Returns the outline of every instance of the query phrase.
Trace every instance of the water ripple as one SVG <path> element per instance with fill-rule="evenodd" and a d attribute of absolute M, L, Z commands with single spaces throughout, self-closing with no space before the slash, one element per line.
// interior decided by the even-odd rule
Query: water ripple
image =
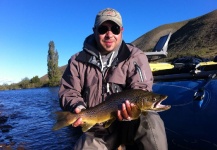
<path fill-rule="evenodd" d="M 11 126 L 8 132 L 4 132 L 0 138 L 0 145 L 6 144 L 11 146 L 16 149 L 21 145 L 26 149 L 34 150 L 35 149 L 50 150 L 71 149 L 74 143 L 76 136 L 70 128 L 65 128 L 58 131 L 52 131 L 52 127 L 55 122 L 55 117 L 54 112 L 60 110 L 59 105 L 57 91 L 58 93 L 58 88 L 41 88 L 37 89 L 16 90 L 4 91 L 0 91 L 0 117 L 2 118 L 7 117 L 6 122 L 0 121 L 1 126 L 5 125 Z"/>

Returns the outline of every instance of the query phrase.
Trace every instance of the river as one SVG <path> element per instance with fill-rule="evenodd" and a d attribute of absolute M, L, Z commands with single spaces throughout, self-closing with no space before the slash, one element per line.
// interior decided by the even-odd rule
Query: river
<path fill-rule="evenodd" d="M 55 111 L 60 110 L 59 105 L 57 94 L 58 92 L 58 88 L 40 88 L 36 89 L 13 90 L 5 91 L 0 91 L 0 130 L 0 145 L 9 145 L 13 149 L 24 148 L 22 149 L 39 150 L 43 149 L 46 150 L 56 150 L 65 149 L 63 150 L 72 149 L 75 140 L 79 134 L 74 132 L 69 128 L 64 128 L 60 130 L 56 131 L 52 131 L 52 127 L 55 122 Z"/>

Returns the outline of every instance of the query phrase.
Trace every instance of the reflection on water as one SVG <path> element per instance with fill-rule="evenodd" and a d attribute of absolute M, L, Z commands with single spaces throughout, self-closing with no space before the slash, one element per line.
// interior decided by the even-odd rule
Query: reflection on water
<path fill-rule="evenodd" d="M 57 150 L 64 149 L 72 149 L 77 133 L 73 133 L 73 131 L 68 128 L 64 128 L 60 130 L 56 131 L 51 130 L 55 122 L 55 116 L 54 112 L 60 110 L 57 93 L 59 88 L 40 88 L 38 89 L 12 90 L 8 91 L 0 91 L 0 127 L 2 134 L 0 134 L 0 145 L 7 144 L 12 145 L 12 147 L 16 149 L 21 145 L 26 149 L 32 149 L 30 150 L 41 149 Z"/>

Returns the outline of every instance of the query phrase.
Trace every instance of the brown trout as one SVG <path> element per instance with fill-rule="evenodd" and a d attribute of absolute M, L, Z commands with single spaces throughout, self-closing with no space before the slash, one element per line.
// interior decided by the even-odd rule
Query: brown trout
<path fill-rule="evenodd" d="M 83 110 L 78 114 L 66 111 L 56 112 L 57 117 L 57 121 L 53 128 L 53 130 L 57 130 L 63 127 L 73 124 L 77 119 L 81 117 L 83 122 L 82 129 L 83 132 L 85 132 L 98 123 L 104 123 L 105 128 L 109 127 L 116 118 L 117 116 L 117 111 L 119 106 L 127 100 L 129 100 L 130 103 L 134 103 L 136 107 L 132 107 L 132 114 L 131 119 L 133 120 L 138 118 L 141 114 L 145 114 L 150 111 L 153 111 L 158 112 L 170 109 L 171 106 L 167 105 L 163 105 L 160 103 L 168 97 L 166 95 L 162 95 L 151 92 L 146 91 L 137 89 L 130 89 L 132 90 L 127 90 L 122 92 L 116 93 L 113 94 L 107 97 L 106 101 L 105 101 L 94 107 L 87 109 Z"/>

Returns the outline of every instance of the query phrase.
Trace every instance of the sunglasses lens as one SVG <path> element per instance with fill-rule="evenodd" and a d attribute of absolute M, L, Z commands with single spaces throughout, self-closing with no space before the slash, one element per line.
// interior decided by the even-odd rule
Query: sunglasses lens
<path fill-rule="evenodd" d="M 111 27 L 111 31 L 114 32 L 112 33 L 118 35 L 120 32 L 120 27 L 116 25 L 115 25 Z"/>
<path fill-rule="evenodd" d="M 100 34 L 104 34 L 108 31 L 108 27 L 106 26 L 102 26 L 98 27 L 98 33 Z"/>
<path fill-rule="evenodd" d="M 100 34 L 104 34 L 109 31 L 109 27 L 105 26 L 99 26 L 98 29 L 98 33 Z M 120 27 L 117 25 L 115 25 L 111 27 L 111 30 L 113 34 L 118 35 L 120 32 Z"/>

